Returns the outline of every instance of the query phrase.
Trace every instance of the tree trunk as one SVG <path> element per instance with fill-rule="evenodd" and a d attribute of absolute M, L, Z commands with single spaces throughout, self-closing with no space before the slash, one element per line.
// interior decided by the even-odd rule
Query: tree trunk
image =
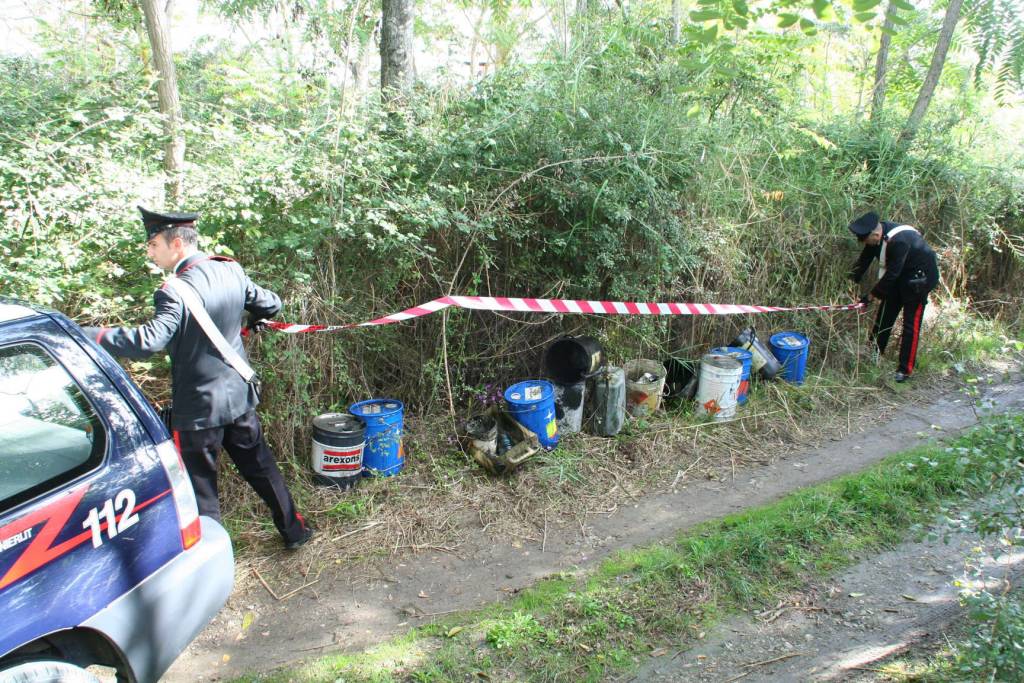
<path fill-rule="evenodd" d="M 887 65 L 888 54 L 891 42 L 891 34 L 894 24 L 893 18 L 898 10 L 890 0 L 886 11 L 878 52 L 876 56 L 875 75 L 872 91 L 872 106 L 870 116 L 870 121 L 876 121 L 880 116 L 883 109 L 886 87 Z"/>
<path fill-rule="evenodd" d="M 401 97 L 411 86 L 414 80 L 413 44 L 414 0 L 382 0 L 382 19 L 380 44 L 381 60 L 381 84 L 383 100 L 387 103 Z"/>
<path fill-rule="evenodd" d="M 181 130 L 182 115 L 170 40 L 167 30 L 162 6 L 159 0 L 142 0 L 142 5 L 146 27 L 151 47 L 153 63 L 159 77 L 157 84 L 158 106 L 163 118 L 163 127 L 166 140 L 164 160 L 166 203 L 168 207 L 179 208 L 183 197 L 183 179 L 185 143 Z"/>
<path fill-rule="evenodd" d="M 672 26 L 673 44 L 677 44 L 680 42 L 681 34 L 681 0 L 672 0 Z"/>
<path fill-rule="evenodd" d="M 909 141 L 914 137 L 926 113 L 941 75 L 953 34 L 960 15 L 963 0 L 951 0 L 949 4 L 930 65 L 917 100 L 900 136 L 901 140 Z"/>

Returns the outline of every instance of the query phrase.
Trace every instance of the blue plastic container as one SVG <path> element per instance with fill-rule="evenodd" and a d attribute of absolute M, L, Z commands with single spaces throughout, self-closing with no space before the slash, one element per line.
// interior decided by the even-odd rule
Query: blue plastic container
<path fill-rule="evenodd" d="M 511 385 L 503 394 L 508 407 L 508 411 L 516 421 L 528 430 L 536 434 L 542 447 L 549 451 L 556 447 L 559 439 L 554 397 L 554 388 L 551 383 L 543 380 L 528 380 Z"/>
<path fill-rule="evenodd" d="M 747 403 L 753 355 L 749 350 L 737 347 L 717 347 L 711 349 L 709 353 L 721 355 L 727 355 L 735 358 L 741 362 L 742 366 L 742 371 L 740 384 L 737 393 L 737 401 L 739 405 L 743 405 Z"/>
<path fill-rule="evenodd" d="M 772 335 L 769 341 L 770 349 L 782 366 L 782 370 L 779 374 L 780 378 L 792 384 L 800 385 L 804 383 L 810 341 L 806 336 L 794 331 L 783 331 Z"/>
<path fill-rule="evenodd" d="M 366 425 L 365 437 L 366 441 L 363 456 L 363 476 L 391 476 L 398 473 L 404 467 L 405 457 L 402 440 L 404 407 L 403 403 L 395 399 L 372 399 L 352 404 L 349 409 L 350 413 L 364 421 Z"/>

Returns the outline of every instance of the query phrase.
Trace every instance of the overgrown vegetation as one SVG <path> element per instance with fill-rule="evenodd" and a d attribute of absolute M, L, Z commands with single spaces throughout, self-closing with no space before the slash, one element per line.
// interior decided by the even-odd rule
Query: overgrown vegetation
<path fill-rule="evenodd" d="M 666 543 L 625 552 L 604 563 L 593 575 L 553 577 L 508 603 L 411 631 L 406 637 L 365 654 L 332 656 L 301 669 L 249 680 L 441 681 L 483 678 L 554 682 L 569 676 L 593 681 L 636 665 L 644 654 L 662 646 L 676 647 L 694 639 L 724 613 L 770 607 L 777 596 L 802 585 L 806 580 L 834 572 L 867 552 L 894 544 L 916 525 L 930 522 L 944 505 L 992 493 L 995 484 L 987 475 L 998 471 L 1014 489 L 1022 483 L 1018 460 L 1024 456 L 1024 416 L 1011 415 L 991 419 L 945 446 L 933 446 L 898 455 L 865 472 L 793 494 L 778 503 L 702 525 Z M 954 676 L 974 680 L 1016 680 L 1020 672 L 1018 600 L 988 598 L 972 603 L 973 615 L 983 615 L 971 646 L 965 647 Z"/>
<path fill-rule="evenodd" d="M 420 86 L 403 111 L 386 115 L 369 96 L 357 107 L 340 97 L 327 63 L 301 69 L 276 47 L 209 42 L 178 56 L 188 151 L 187 207 L 201 212 L 205 247 L 237 256 L 256 278 L 283 293 L 286 321 L 338 323 L 366 320 L 449 293 L 787 304 L 851 301 L 844 274 L 857 249 L 844 227 L 854 212 L 871 207 L 920 227 L 943 254 L 941 298 L 965 335 L 943 335 L 950 345 L 988 328 L 1013 330 L 1020 322 L 1022 158 L 1006 131 L 988 118 L 989 104 L 964 69 L 949 68 L 925 129 L 911 146 L 898 141 L 902 110 L 912 102 L 933 19 L 922 15 L 894 41 L 906 54 L 889 86 L 891 116 L 866 124 L 859 105 L 870 85 L 862 58 L 873 50 L 873 34 L 836 24 L 805 31 L 737 31 L 708 42 L 702 28 L 673 43 L 654 6 L 630 18 L 595 15 L 580 27 L 569 47 L 541 44 L 532 63 L 511 62 L 467 85 Z M 145 46 L 129 17 L 100 14 L 80 25 L 42 25 L 37 56 L 5 57 L 0 76 L 0 205 L 3 213 L 0 273 L 4 293 L 59 307 L 81 322 L 137 322 L 147 317 L 159 278 L 146 268 L 134 203 L 160 205 L 160 121 L 154 110 Z M 814 338 L 814 370 L 848 378 L 858 375 L 864 323 L 855 314 L 675 319 L 497 315 L 456 311 L 401 325 L 324 335 L 261 335 L 252 351 L 264 380 L 266 429 L 294 484 L 304 481 L 311 417 L 369 396 L 394 395 L 409 405 L 411 434 L 451 403 L 467 412 L 481 386 L 539 375 L 543 345 L 560 333 L 595 333 L 615 361 L 674 353 L 691 358 L 745 326 L 800 329 Z M 438 448 L 410 457 L 445 483 L 445 473 L 465 463 Z M 153 398 L 164 395 L 165 360 L 130 365 Z M 235 497 L 224 505 L 229 517 L 247 515 L 250 502 Z M 933 369 L 950 361 L 937 352 Z"/>
<path fill-rule="evenodd" d="M 962 106 L 978 107 L 975 95 L 939 105 L 935 126 L 914 148 L 897 143 L 895 124 L 867 124 L 854 115 L 807 111 L 801 95 L 818 76 L 808 36 L 765 33 L 669 46 L 661 28 L 640 22 L 594 24 L 584 44 L 530 66 L 510 66 L 464 90 L 424 90 L 400 117 L 365 110 L 340 114 L 322 81 L 273 72 L 254 53 L 221 46 L 187 55 L 180 66 L 190 157 L 187 205 L 200 211 L 207 246 L 234 255 L 287 298 L 283 319 L 335 323 L 369 319 L 449 292 L 634 300 L 729 301 L 788 304 L 850 300 L 843 274 L 857 248 L 843 227 L 854 212 L 869 207 L 919 226 L 943 252 L 944 295 L 1015 302 L 1021 235 L 1020 157 L 971 154 L 999 134 L 981 119 L 949 123 Z M 159 202 L 158 125 L 146 92 L 147 74 L 131 53 L 133 34 L 115 31 L 113 45 L 54 34 L 44 58 L 8 58 L 0 78 L 5 129 L 0 183 L 7 235 L 1 274 L 5 292 L 62 308 L 83 322 L 137 320 L 147 316 L 156 277 L 146 277 L 133 203 Z M 614 354 L 696 353 L 710 343 L 727 340 L 741 320 L 541 320 L 455 312 L 449 316 L 442 346 L 442 315 L 404 326 L 305 338 L 265 337 L 260 345 L 274 435 L 303 452 L 309 415 L 367 395 L 397 394 L 417 410 L 429 409 L 451 390 L 461 404 L 472 387 L 538 372 L 538 347 L 561 331 L 597 332 Z M 822 331 L 805 318 L 778 316 L 758 324 L 782 327 L 800 323 L 813 337 Z M 992 311 L 1017 321 L 1017 307 Z"/>

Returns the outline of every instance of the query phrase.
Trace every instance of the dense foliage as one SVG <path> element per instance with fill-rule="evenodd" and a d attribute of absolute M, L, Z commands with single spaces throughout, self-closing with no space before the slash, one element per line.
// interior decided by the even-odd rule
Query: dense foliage
<path fill-rule="evenodd" d="M 911 147 L 897 141 L 897 115 L 869 125 L 859 109 L 807 106 L 830 77 L 817 60 L 821 37 L 754 30 L 709 41 L 694 33 L 673 45 L 663 22 L 595 20 L 581 29 L 573 49 L 547 51 L 532 65 L 510 65 L 468 87 L 421 88 L 401 113 L 381 114 L 370 97 L 360 106 L 340 106 L 327 74 L 282 67 L 258 51 L 212 43 L 178 57 L 188 148 L 187 208 L 201 211 L 205 248 L 233 255 L 286 299 L 285 320 L 339 323 L 388 313 L 449 293 L 791 304 L 850 300 L 844 272 L 857 251 L 844 226 L 855 212 L 876 206 L 884 215 L 918 225 L 943 252 L 944 295 L 1010 300 L 1021 260 L 1021 159 L 984 117 L 967 69 L 947 77 L 949 92 L 928 119 L 930 127 Z M 3 214 L 3 292 L 60 308 L 82 322 L 144 320 L 158 277 L 145 264 L 134 204 L 161 206 L 160 131 L 144 47 L 135 31 L 110 26 L 102 37 L 54 32 L 43 56 L 7 58 L 0 72 L 0 204 Z M 302 426 L 310 412 L 381 392 L 402 396 L 417 408 L 428 408 L 450 390 L 458 403 L 473 386 L 539 372 L 540 347 L 555 334 L 583 329 L 600 334 L 617 358 L 639 353 L 696 355 L 707 343 L 727 341 L 744 320 L 612 320 L 519 318 L 457 312 L 407 325 L 312 338 L 263 337 L 271 414 L 283 424 Z M 812 334 L 852 320 L 802 316 L 755 320 L 761 326 L 798 325 Z M 862 86 L 867 73 L 853 68 L 842 77 Z M 897 78 L 893 96 L 898 103 L 912 100 Z"/>

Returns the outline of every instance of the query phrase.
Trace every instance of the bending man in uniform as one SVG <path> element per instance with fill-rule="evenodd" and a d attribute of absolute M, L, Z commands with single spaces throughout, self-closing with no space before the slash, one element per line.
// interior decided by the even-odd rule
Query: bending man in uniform
<path fill-rule="evenodd" d="M 939 278 L 936 255 L 916 229 L 910 226 L 880 221 L 878 214 L 870 211 L 849 224 L 849 229 L 863 246 L 863 251 L 849 274 L 854 282 L 859 283 L 874 259 L 879 260 L 879 279 L 868 295 L 862 297 L 862 302 L 877 301 L 880 305 L 871 333 L 880 354 L 884 353 L 897 317 L 902 310 L 902 333 L 898 369 L 892 378 L 897 382 L 904 382 L 910 377 L 914 369 L 923 315 L 929 293 L 938 284 Z"/>
<path fill-rule="evenodd" d="M 172 431 L 197 497 L 199 513 L 220 520 L 217 480 L 217 455 L 223 446 L 241 474 L 270 508 L 274 523 L 288 549 L 298 548 L 310 539 L 314 532 L 298 512 L 265 438 L 255 409 L 259 400 L 256 388 L 225 360 L 174 289 L 166 284 L 154 293 L 155 317 L 137 328 L 86 328 L 86 333 L 112 355 L 141 359 L 166 348 L 172 363 Z M 245 351 L 240 338 L 243 311 L 248 311 L 251 322 L 274 316 L 281 307 L 280 298 L 273 292 L 255 285 L 236 261 L 223 257 L 206 255 L 198 251 L 197 215 L 188 213 L 157 214 L 139 207 L 147 235 L 147 257 L 159 267 L 191 286 L 229 345 L 245 360 Z"/>

